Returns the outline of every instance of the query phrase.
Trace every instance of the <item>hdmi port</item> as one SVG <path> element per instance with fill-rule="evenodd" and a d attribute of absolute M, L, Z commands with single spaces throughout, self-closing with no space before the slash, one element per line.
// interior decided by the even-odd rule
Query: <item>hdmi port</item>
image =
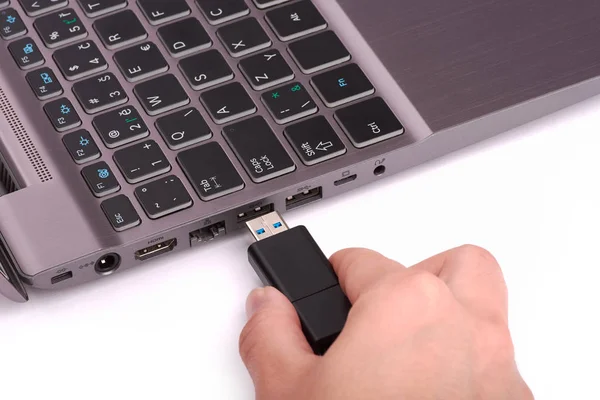
<path fill-rule="evenodd" d="M 137 260 L 144 261 L 149 259 L 169 252 L 173 250 L 177 245 L 177 239 L 174 238 L 154 245 L 140 250 L 135 253 L 135 259 Z"/>

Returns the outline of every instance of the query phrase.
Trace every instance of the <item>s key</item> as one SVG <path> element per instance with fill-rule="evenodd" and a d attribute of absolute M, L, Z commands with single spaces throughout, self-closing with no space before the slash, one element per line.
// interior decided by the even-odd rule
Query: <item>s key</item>
<path fill-rule="evenodd" d="M 96 113 L 127 102 L 128 98 L 123 88 L 113 73 L 108 73 L 103 75 L 98 76 L 76 83 L 72 89 L 81 104 L 87 113 L 91 114 Z"/>

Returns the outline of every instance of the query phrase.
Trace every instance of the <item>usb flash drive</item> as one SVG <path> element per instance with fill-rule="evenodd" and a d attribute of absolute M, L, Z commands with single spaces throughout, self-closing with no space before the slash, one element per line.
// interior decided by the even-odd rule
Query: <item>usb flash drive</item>
<path fill-rule="evenodd" d="M 276 211 L 247 222 L 247 226 L 256 240 L 248 249 L 249 262 L 265 285 L 272 286 L 282 292 L 293 304 L 299 316 L 306 337 L 314 352 L 320 355 L 324 354 L 340 333 L 346 321 L 351 305 L 339 285 L 338 279 L 330 263 L 310 234 L 304 226 L 290 228 Z"/>

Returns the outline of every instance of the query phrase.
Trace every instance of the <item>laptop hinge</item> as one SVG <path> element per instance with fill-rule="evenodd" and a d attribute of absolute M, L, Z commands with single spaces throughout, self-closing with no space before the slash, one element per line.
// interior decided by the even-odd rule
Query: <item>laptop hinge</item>
<path fill-rule="evenodd" d="M 24 286 L 20 279 L 16 270 L 16 266 L 1 238 L 0 239 L 0 295 L 16 302 L 24 302 L 28 301 L 28 296 Z"/>

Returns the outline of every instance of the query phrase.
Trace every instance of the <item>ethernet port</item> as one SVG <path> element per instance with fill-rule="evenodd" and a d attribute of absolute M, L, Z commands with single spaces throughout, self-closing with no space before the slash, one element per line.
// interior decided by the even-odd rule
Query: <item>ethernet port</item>
<path fill-rule="evenodd" d="M 220 222 L 207 226 L 197 230 L 190 233 L 190 244 L 193 246 L 198 244 L 212 241 L 218 237 L 226 234 L 226 226 L 224 221 L 220 221 Z"/>

